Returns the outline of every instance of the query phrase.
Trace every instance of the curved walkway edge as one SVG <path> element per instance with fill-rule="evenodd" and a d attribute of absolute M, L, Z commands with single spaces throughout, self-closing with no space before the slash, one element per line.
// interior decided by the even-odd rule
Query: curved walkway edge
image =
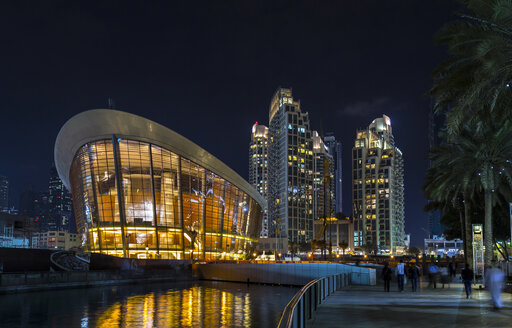
<path fill-rule="evenodd" d="M 382 285 L 374 286 L 352 286 L 336 292 L 330 296 L 318 307 L 314 319 L 308 322 L 307 327 L 338 327 L 345 326 L 353 328 L 364 327 L 380 328 L 385 327 L 418 327 L 441 327 L 445 328 L 456 327 L 512 327 L 512 295 L 505 293 L 501 295 L 504 301 L 504 307 L 498 311 L 493 310 L 488 293 L 484 290 L 474 290 L 471 299 L 466 299 L 463 284 L 452 284 L 449 288 L 429 289 L 423 286 L 417 294 L 410 291 L 410 287 L 403 292 L 396 291 L 396 286 L 392 286 L 395 290 L 388 293 L 384 292 Z"/>

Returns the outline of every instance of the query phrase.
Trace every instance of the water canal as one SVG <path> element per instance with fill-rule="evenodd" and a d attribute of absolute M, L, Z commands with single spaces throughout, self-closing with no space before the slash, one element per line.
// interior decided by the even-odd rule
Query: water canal
<path fill-rule="evenodd" d="M 0 327 L 127 327 L 275 327 L 285 306 L 299 288 L 204 281 L 175 283 L 114 286 L 84 289 L 75 289 L 0 295 Z"/>

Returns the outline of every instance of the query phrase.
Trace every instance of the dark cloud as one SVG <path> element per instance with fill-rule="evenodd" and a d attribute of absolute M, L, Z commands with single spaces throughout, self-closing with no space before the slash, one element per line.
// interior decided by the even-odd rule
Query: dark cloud
<path fill-rule="evenodd" d="M 342 109 L 337 112 L 338 116 L 350 116 L 355 117 L 370 118 L 374 116 L 379 116 L 382 114 L 387 114 L 396 113 L 403 110 L 406 106 L 403 104 L 397 103 L 393 101 L 388 97 L 380 97 L 375 99 L 367 101 L 360 101 L 349 104 Z"/>
<path fill-rule="evenodd" d="M 361 101 L 349 104 L 344 108 L 337 113 L 343 115 L 358 116 L 367 117 L 382 111 L 385 105 L 389 104 L 390 99 L 386 97 L 382 97 L 369 101 Z"/>

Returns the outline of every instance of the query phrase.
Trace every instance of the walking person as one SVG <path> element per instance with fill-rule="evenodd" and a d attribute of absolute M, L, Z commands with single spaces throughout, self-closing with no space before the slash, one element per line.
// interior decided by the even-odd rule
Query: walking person
<path fill-rule="evenodd" d="M 447 284 L 449 289 L 450 285 L 450 278 L 451 280 L 449 273 L 448 267 L 444 267 L 444 266 L 440 268 L 440 272 L 441 278 L 442 288 L 444 288 L 446 283 Z"/>
<path fill-rule="evenodd" d="M 486 287 L 489 291 L 494 309 L 500 309 L 503 305 L 501 298 L 501 292 L 503 288 L 505 274 L 493 264 L 492 269 L 488 270 L 485 278 L 486 282 Z"/>
<path fill-rule="evenodd" d="M 468 263 L 466 263 L 464 268 L 461 272 L 461 277 L 463 281 L 466 293 L 466 297 L 468 300 L 471 296 L 472 292 L 472 286 L 473 272 L 470 268 Z"/>
<path fill-rule="evenodd" d="M 400 292 L 403 292 L 404 290 L 404 279 L 405 269 L 403 259 L 401 259 L 397 266 L 397 271 L 398 287 Z"/>
<path fill-rule="evenodd" d="M 408 276 L 411 282 L 412 292 L 417 292 L 418 284 L 418 279 L 420 275 L 420 271 L 418 266 L 414 263 L 411 263 L 408 269 Z"/>
<path fill-rule="evenodd" d="M 439 271 L 439 270 L 438 266 L 434 263 L 432 263 L 428 268 L 429 283 L 428 287 L 430 287 L 433 285 L 434 290 L 436 287 L 437 278 Z"/>
<path fill-rule="evenodd" d="M 390 290 L 390 282 L 392 278 L 392 271 L 390 267 L 389 269 L 389 264 L 387 263 L 385 263 L 385 265 L 383 269 L 381 274 L 384 281 L 384 288 L 385 292 L 389 292 Z"/>
<path fill-rule="evenodd" d="M 448 266 L 449 270 L 450 278 L 452 278 L 453 279 L 456 275 L 456 263 L 455 265 L 454 261 L 453 259 L 450 263 L 449 261 L 449 268 Z"/>

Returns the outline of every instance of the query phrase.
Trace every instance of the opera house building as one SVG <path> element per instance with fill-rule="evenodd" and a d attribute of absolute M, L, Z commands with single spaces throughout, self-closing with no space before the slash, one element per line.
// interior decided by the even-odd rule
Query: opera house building
<path fill-rule="evenodd" d="M 265 200 L 251 185 L 218 159 L 186 138 L 161 125 L 136 115 L 114 110 L 101 109 L 83 112 L 70 119 L 60 130 L 55 147 L 55 162 L 59 175 L 66 187 L 72 191 L 75 215 L 79 232 L 83 239 L 83 247 L 87 251 L 132 258 L 171 259 L 240 259 L 253 250 L 260 232 L 262 211 Z"/>

